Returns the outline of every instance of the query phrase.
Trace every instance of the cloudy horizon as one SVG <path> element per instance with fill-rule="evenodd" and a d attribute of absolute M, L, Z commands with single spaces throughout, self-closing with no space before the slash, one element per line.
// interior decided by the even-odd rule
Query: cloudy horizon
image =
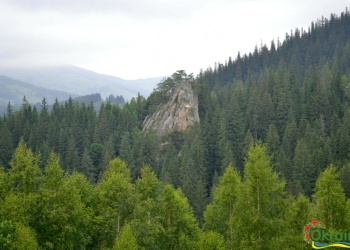
<path fill-rule="evenodd" d="M 234 59 L 239 51 L 243 54 L 253 52 L 255 45 L 259 47 L 261 42 L 269 47 L 272 40 L 283 40 L 286 32 L 300 28 L 307 29 L 310 24 L 323 16 L 328 18 L 332 12 L 338 15 L 346 9 L 347 1 L 300 1 L 250 0 L 246 1 L 210 0 L 201 1 L 191 0 L 169 1 L 153 0 L 149 1 L 141 0 L 130 1 L 124 0 L 77 1 L 61 0 L 0 0 L 1 5 L 0 16 L 0 67 L 36 67 L 67 64 L 73 65 L 97 72 L 127 79 L 136 79 L 169 75 L 182 68 L 189 73 L 199 74 L 200 69 L 212 68 L 215 62 L 224 63 L 230 56 Z"/>

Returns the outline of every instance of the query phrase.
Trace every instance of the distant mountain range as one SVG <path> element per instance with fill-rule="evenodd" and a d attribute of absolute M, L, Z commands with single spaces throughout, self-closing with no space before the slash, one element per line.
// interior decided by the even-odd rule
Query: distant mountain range
<path fill-rule="evenodd" d="M 130 100 L 133 97 L 137 96 L 137 92 L 146 97 L 150 94 L 163 77 L 158 77 L 134 80 L 126 80 L 113 76 L 101 74 L 71 65 L 65 65 L 63 66 L 51 67 L 31 69 L 19 68 L 5 69 L 7 68 L 0 68 L 0 75 L 8 76 L 14 79 L 29 83 L 36 86 L 48 89 L 57 90 L 67 92 L 73 95 L 86 95 L 94 93 L 100 93 L 103 100 L 111 94 L 115 96 L 123 96 L 126 101 Z"/>
<path fill-rule="evenodd" d="M 61 101 L 67 100 L 70 96 L 73 98 L 79 96 L 62 91 L 52 90 L 45 88 L 35 86 L 31 84 L 10 78 L 6 76 L 0 76 L 0 106 L 7 106 L 9 101 L 12 105 L 20 105 L 25 95 L 28 102 L 34 104 L 42 101 L 43 97 L 45 97 L 48 103 L 53 103 L 56 98 Z"/>

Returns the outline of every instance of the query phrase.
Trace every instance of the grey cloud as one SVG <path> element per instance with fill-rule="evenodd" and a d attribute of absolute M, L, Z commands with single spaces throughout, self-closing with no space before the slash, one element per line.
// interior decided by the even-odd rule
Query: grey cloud
<path fill-rule="evenodd" d="M 172 0 L 168 1 L 160 0 L 153 1 L 139 0 L 98 0 L 100 1 L 92 0 L 44 0 L 46 1 L 38 0 L 5 0 L 10 5 L 26 11 L 33 11 L 50 10 L 62 12 L 68 14 L 77 14 L 89 12 L 104 12 L 124 14 L 133 18 L 162 19 L 170 19 L 187 17 L 192 15 L 197 10 L 204 7 L 210 0 L 199 1 L 197 0 L 188 1 L 182 0 Z"/>
<path fill-rule="evenodd" d="M 235 49 L 248 52 L 255 47 L 250 43 L 259 43 L 260 39 L 268 43 L 279 35 L 282 40 L 284 33 L 301 25 L 306 28 L 311 21 L 320 18 L 322 14 L 329 18 L 330 12 L 337 12 L 344 11 L 348 0 L 326 0 L 322 1 L 312 0 L 288 0 L 284 1 L 274 0 L 112 0 L 0 0 L 1 5 L 0 14 L 0 66 L 21 64 L 26 65 L 54 63 L 84 64 L 101 69 L 111 68 L 110 64 L 121 72 L 128 72 L 130 67 L 124 62 L 137 54 L 141 73 L 145 67 L 149 71 L 160 68 L 166 63 L 161 62 L 163 58 L 176 69 L 189 62 L 199 67 L 205 67 L 217 60 L 225 60 Z M 190 28 L 196 34 L 185 41 L 178 34 Z M 199 52 L 189 60 L 185 60 L 183 56 L 171 55 L 174 50 L 190 55 Z M 270 37 L 246 36 L 258 33 L 263 29 L 265 33 L 274 30 Z M 167 46 L 160 46 L 164 50 L 154 49 L 159 39 Z M 227 7 L 231 11 L 223 16 L 219 11 Z M 171 41 L 157 38 L 171 35 Z M 195 39 L 198 39 L 197 45 L 191 47 Z M 236 41 L 231 38 L 233 32 L 237 37 Z M 266 21 L 270 16 L 272 20 L 269 24 Z M 151 53 L 153 64 L 149 63 Z M 257 6 L 266 6 L 266 8 L 257 8 Z M 245 41 L 240 45 L 238 40 Z M 169 58 L 163 53 L 169 53 Z M 139 72 L 131 73 L 136 76 Z M 158 58 L 158 65 L 154 58 Z M 157 72 L 153 75 L 162 75 Z M 213 14 L 211 10 L 218 11 Z M 199 19 L 198 23 L 192 22 Z M 233 56 L 238 54 L 234 51 Z M 276 6 L 280 7 L 273 10 Z"/>

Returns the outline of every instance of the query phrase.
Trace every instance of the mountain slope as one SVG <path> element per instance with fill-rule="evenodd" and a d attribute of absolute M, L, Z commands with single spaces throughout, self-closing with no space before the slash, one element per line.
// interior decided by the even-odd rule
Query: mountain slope
<path fill-rule="evenodd" d="M 296 77 L 299 82 L 303 81 L 307 71 L 311 68 L 316 67 L 321 68 L 327 61 L 333 64 L 343 74 L 350 74 L 349 66 L 350 62 L 350 11 L 347 9 L 339 15 L 335 14 L 331 14 L 329 18 L 322 17 L 315 22 L 312 22 L 308 30 L 296 28 L 286 35 L 282 43 L 280 40 L 271 42 L 270 49 L 264 44 L 259 48 L 256 46 L 253 52 L 242 56 L 239 52 L 235 59 L 230 57 L 225 63 L 216 63 L 214 69 L 210 68 L 203 72 L 210 85 L 212 90 L 215 85 L 222 87 L 234 79 L 239 80 L 247 80 L 250 72 L 253 75 L 258 75 L 267 68 L 278 68 L 283 62 L 294 69 Z"/>
<path fill-rule="evenodd" d="M 25 96 L 29 103 L 34 103 L 41 102 L 44 96 L 48 103 L 53 103 L 56 98 L 60 101 L 68 100 L 69 96 L 75 97 L 75 95 L 70 94 L 66 92 L 54 90 L 50 90 L 45 88 L 35 86 L 31 84 L 17 80 L 4 76 L 0 76 L 0 106 L 6 106 L 10 101 L 12 105 L 19 104 L 22 102 L 23 96 Z"/>
<path fill-rule="evenodd" d="M 0 69 L 0 73 L 19 80 L 29 82 L 34 85 L 46 88 L 65 91 L 79 95 L 85 95 L 93 93 L 100 93 L 103 99 L 111 94 L 118 96 L 122 95 L 127 100 L 129 100 L 133 97 L 137 96 L 138 92 L 144 96 L 148 96 L 156 85 L 163 77 L 158 77 L 145 79 L 131 80 L 125 80 L 117 77 L 101 74 L 71 65 L 65 65 L 63 66 L 51 67 L 32 69 L 25 69 L 21 68 L 7 69 L 4 68 Z"/>

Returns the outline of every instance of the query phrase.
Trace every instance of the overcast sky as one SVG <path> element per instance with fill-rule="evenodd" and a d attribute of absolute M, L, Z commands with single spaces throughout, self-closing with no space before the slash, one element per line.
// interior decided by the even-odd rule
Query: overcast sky
<path fill-rule="evenodd" d="M 275 0 L 130 0 L 0 0 L 0 67 L 29 67 L 62 64 L 71 64 L 101 73 L 117 76 L 126 79 L 134 79 L 170 75 L 177 70 L 184 69 L 188 73 L 198 74 L 200 69 L 205 69 L 217 62 L 224 63 L 229 57 L 236 58 L 238 51 L 242 54 L 252 52 L 256 44 L 260 46 L 261 41 L 269 46 L 272 39 L 284 38 L 286 32 L 296 28 L 307 27 L 323 15 L 328 18 L 332 12 L 340 15 L 348 4 L 349 0 Z"/>

